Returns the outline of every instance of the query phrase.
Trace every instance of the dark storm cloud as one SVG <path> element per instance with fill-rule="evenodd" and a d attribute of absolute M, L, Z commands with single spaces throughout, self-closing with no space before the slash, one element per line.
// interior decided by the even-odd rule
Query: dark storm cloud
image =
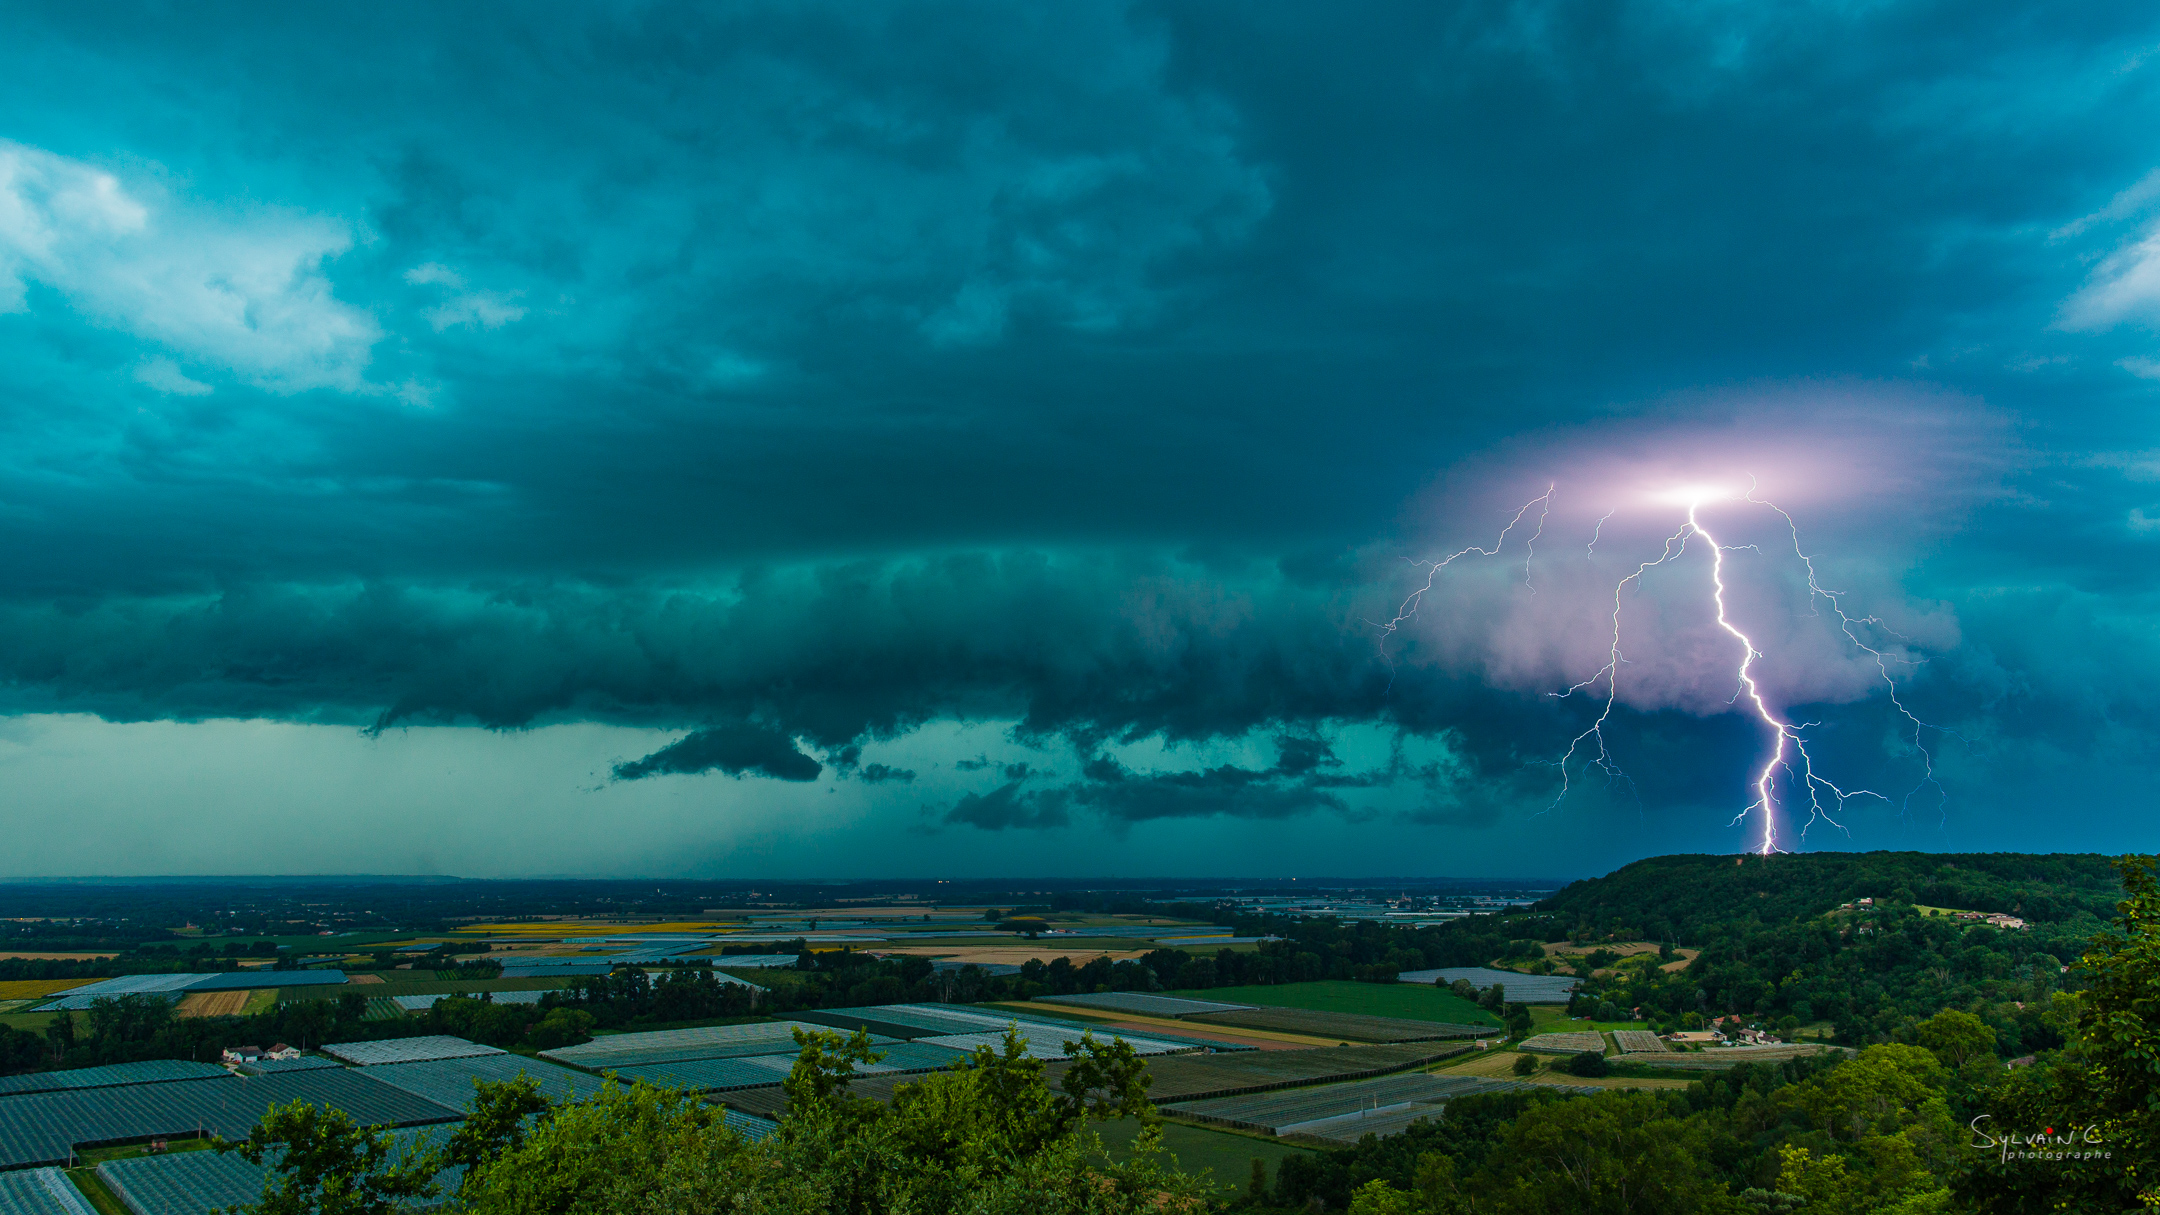
<path fill-rule="evenodd" d="M 1368 10 L 1310 24 L 1279 10 L 788 8 L 556 10 L 511 39 L 478 16 L 290 15 L 239 31 L 174 15 L 122 22 L 56 9 L 21 32 L 22 60 L 0 86 L 18 141 L 120 171 L 168 229 L 194 213 L 227 243 L 255 232 L 244 199 L 266 195 L 346 235 L 323 269 L 334 300 L 383 335 L 364 343 L 371 396 L 282 395 L 232 378 L 215 344 L 182 350 L 84 317 L 63 284 L 12 330 L 17 381 L 0 415 L 14 458 L 5 578 L 18 587 L 97 595 L 116 584 L 190 588 L 209 578 L 644 570 L 765 555 L 1105 539 L 1322 546 L 1367 540 L 1434 470 L 1498 437 L 1705 382 L 1819 374 L 1936 375 L 2011 405 L 2053 397 L 2065 376 L 2103 412 L 2132 334 L 2051 331 L 2056 311 L 2136 215 L 2053 241 L 2034 235 L 2096 210 L 2151 168 L 2135 116 L 2151 103 L 2147 74 L 2101 67 L 2149 40 L 2142 22 L 1908 6 L 1696 17 L 1670 7 Z M 312 327 L 254 356 L 302 379 L 338 371 Z M 156 160 L 185 182 L 161 197 L 129 158 Z M 214 393 L 162 392 L 158 357 Z"/>
<path fill-rule="evenodd" d="M 1029 772 L 955 806 L 950 822 L 990 828 L 1342 811 L 1374 771 L 1333 763 L 1320 727 L 1363 722 L 1451 742 L 1459 769 L 1385 768 L 1421 821 L 1470 824 L 1541 801 L 1548 744 L 1582 722 L 1499 656 L 1557 649 L 1468 600 L 1377 662 L 1371 621 L 1392 615 L 1407 555 L 1489 536 L 1497 494 L 1446 477 L 1476 460 L 1542 486 L 1548 450 L 1606 443 L 1614 419 L 1650 417 L 1633 437 L 1757 422 L 1732 396 L 1835 382 L 1878 386 L 1865 409 L 1952 412 L 1983 400 L 2006 455 L 1959 487 L 1901 495 L 1838 537 L 1877 595 L 1962 628 L 1914 681 L 1929 720 L 2137 769 L 2160 661 L 2142 627 L 2160 590 L 2160 466 L 2150 452 L 2160 300 L 2141 293 L 2160 191 L 2145 190 L 2160 102 L 2152 13 L 1988 4 L 1736 9 L 1552 3 L 1307 11 L 1285 6 L 557 6 L 502 12 L 289 9 L 236 21 L 80 6 L 21 16 L 1 54 L 0 327 L 0 691 L 11 706 L 138 718 L 258 716 L 388 727 L 592 719 L 690 731 L 616 773 L 626 780 L 708 771 L 806 781 L 827 768 L 898 789 L 907 770 L 859 763 L 862 747 L 943 719 L 1016 721 L 1022 740 L 1063 740 L 1097 764 L 1071 779 Z M 1692 798 L 1750 744 L 1733 722 L 1634 712 L 1618 728 L 1651 763 L 1615 799 Z M 1161 773 L 1100 766 L 1117 740 L 1215 741 L 1282 733 L 1277 764 Z M 1810 711 L 1877 738 L 1863 705 Z"/>
<path fill-rule="evenodd" d="M 986 794 L 969 794 L 962 797 L 943 818 L 945 825 L 971 825 L 985 830 L 1061 828 L 1070 825 L 1071 794 L 1064 790 L 1023 791 L 1023 782 L 1015 780 L 1006 783 Z"/>
<path fill-rule="evenodd" d="M 639 760 L 617 764 L 612 771 L 617 780 L 633 780 L 660 774 L 692 774 L 717 770 L 738 777 L 751 774 L 789 781 L 813 781 L 823 773 L 822 764 L 799 751 L 787 733 L 745 722 L 701 729 Z"/>
<path fill-rule="evenodd" d="M 1342 767 L 1325 742 L 1287 735 L 1276 739 L 1279 759 L 1272 768 L 1254 769 L 1227 763 L 1194 771 L 1136 772 L 1109 755 L 1096 755 L 1084 761 L 1079 780 L 1048 788 L 1023 789 L 1032 773 L 1025 763 L 1004 768 L 1006 783 L 988 793 L 964 795 L 944 817 L 945 825 L 971 825 L 991 830 L 1069 826 L 1072 807 L 1087 807 L 1115 825 L 1162 819 L 1214 817 L 1276 819 L 1323 810 L 1342 812 L 1350 809 L 1334 789 L 1387 786 L 1408 774 L 1398 768 L 1361 775 L 1321 775 L 1318 769 Z"/>

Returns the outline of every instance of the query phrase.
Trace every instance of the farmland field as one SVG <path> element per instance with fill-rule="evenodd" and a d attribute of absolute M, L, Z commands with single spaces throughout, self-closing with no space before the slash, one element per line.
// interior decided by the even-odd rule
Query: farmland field
<path fill-rule="evenodd" d="M 1291 1052 L 1262 1052 L 1234 1055 L 1179 1056 L 1149 1060 L 1151 1099 L 1160 1102 L 1198 1099 L 1286 1087 L 1363 1078 L 1408 1070 L 1469 1049 L 1456 1044 L 1421 1043 L 1328 1048 Z"/>
<path fill-rule="evenodd" d="M 1536 1035 L 1524 1040 L 1518 1048 L 1527 1051 L 1570 1054 L 1596 1052 L 1602 1054 L 1607 1047 L 1602 1034 L 1592 1031 L 1577 1031 L 1573 1032 L 1555 1032 Z"/>
<path fill-rule="evenodd" d="M 1405 1104 L 1429 1107 L 1403 1120 L 1439 1115 L 1436 1107 L 1456 1096 L 1513 1089 L 1516 1081 L 1452 1073 L 1411 1072 L 1358 1081 L 1175 1103 L 1166 1112 L 1254 1131 L 1281 1134 L 1304 1129 L 1307 1124 Z M 1315 1128 L 1322 1138 L 1333 1138 L 1330 1128 Z"/>
<path fill-rule="evenodd" d="M 1437 988 L 1403 984 L 1379 984 L 1344 981 L 1323 981 L 1266 986 L 1235 987 L 1163 993 L 1189 999 L 1391 1017 L 1440 1023 L 1499 1025 L 1497 1018 L 1470 1002 Z"/>
<path fill-rule="evenodd" d="M 1812 1044 L 1788 1044 L 1780 1046 L 1753 1048 L 1746 1047 L 1716 1048 L 1699 1052 L 1637 1053 L 1622 1055 L 1614 1062 L 1646 1065 L 1662 1069 L 1698 1071 L 1720 1070 L 1742 1063 L 1779 1063 L 1793 1058 L 1839 1049 Z"/>
<path fill-rule="evenodd" d="M 251 989 L 233 989 L 222 991 L 192 993 L 184 997 L 176 1008 L 176 1016 L 183 1018 L 218 1016 L 235 1016 L 243 1013 L 255 994 Z"/>
<path fill-rule="evenodd" d="M 1574 1077 L 1553 1067 L 1558 1061 L 1553 1056 L 1532 1056 L 1544 1069 L 1524 1081 L 1528 1083 L 1583 1088 L 1685 1088 L 1689 1082 L 1681 1079 L 1614 1077 L 1594 1079 Z M 1466 1059 L 1449 1061 L 1441 1066 L 1438 1074 L 1451 1075 L 1482 1076 L 1505 1079 L 1525 1079 L 1515 1075 L 1513 1069 L 1519 1054 L 1512 1051 L 1493 1050 L 1478 1053 Z"/>
<path fill-rule="evenodd" d="M 28 999 L 53 995 L 98 981 L 94 979 L 54 979 L 50 980 L 18 980 L 0 981 L 0 1000 Z"/>
<path fill-rule="evenodd" d="M 1219 1186 L 1241 1191 L 1250 1175 L 1251 1161 L 1255 1158 L 1264 1159 L 1271 1182 L 1282 1160 L 1291 1156 L 1310 1154 L 1307 1150 L 1265 1138 L 1167 1120 L 1162 1125 L 1163 1145 L 1184 1171 L 1212 1170 L 1212 1180 Z M 1122 1159 L 1130 1154 L 1131 1145 L 1140 1130 L 1137 1121 L 1127 1119 L 1096 1126 L 1112 1159 Z"/>
<path fill-rule="evenodd" d="M 1360 1014 L 1279 1007 L 1246 1009 L 1234 1012 L 1196 1015 L 1184 1019 L 1190 1023 L 1299 1034 L 1325 1041 L 1382 1043 L 1451 1040 L 1497 1035 L 1500 1031 L 1486 1026 L 1431 1022 Z"/>

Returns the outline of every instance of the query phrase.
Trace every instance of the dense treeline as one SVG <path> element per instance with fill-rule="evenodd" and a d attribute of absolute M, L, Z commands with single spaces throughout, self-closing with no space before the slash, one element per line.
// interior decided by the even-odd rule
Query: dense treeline
<path fill-rule="evenodd" d="M 1937 1055 L 1916 1046 L 1873 1046 L 1851 1061 L 1748 1066 L 1676 1090 L 1571 1092 L 1550 1088 L 1450 1101 L 1445 1119 L 1345 1151 L 1285 1161 L 1270 1199 L 1281 1206 L 1319 1203 L 1363 1215 L 1453 1215 L 1457 1212 L 1532 1215 L 1561 1211 L 1633 1210 L 1723 1215 L 1804 1209 L 1811 1215 L 1918 1215 L 1947 1209 L 1971 1161 L 1961 1126 L 1975 1091 Z"/>
<path fill-rule="evenodd" d="M 1608 1003 L 1665 1027 L 1692 1027 L 1726 1015 L 1787 1028 L 1829 1022 L 1837 1041 L 1855 1046 L 1888 1041 L 1944 1007 L 1966 1010 L 1992 1027 L 2007 1058 L 2059 1046 L 2064 1035 L 2048 1011 L 2051 994 L 2084 982 L 2073 962 L 2102 923 L 2095 913 L 2091 857 L 1928 857 L 1909 853 L 1768 858 L 1659 858 L 1571 888 L 1520 919 L 1526 933 L 1543 921 L 1577 939 L 1631 939 L 1666 928 L 1701 950 L 1685 968 L 1666 969 L 1670 954 L 1598 959 L 1601 968 L 1578 996 L 1578 1011 Z M 1959 907 L 2021 914 L 2029 923 L 2022 931 L 1957 920 L 1934 908 Z M 1645 900 L 1631 915 L 1606 914 L 1622 897 Z M 1924 908 L 1908 901 L 1915 893 L 1947 901 Z M 2029 862 L 2030 876 L 2017 877 L 2012 861 Z M 1767 914 L 1770 908 L 1798 909 L 1782 919 Z"/>
<path fill-rule="evenodd" d="M 2028 921 L 2079 925 L 2088 937 L 2110 913 L 2120 891 L 2108 857 L 2077 854 L 1948 854 L 1875 852 L 1752 856 L 1679 855 L 1645 859 L 1599 878 L 1575 882 L 1535 907 L 1557 931 L 1543 939 L 1648 939 L 1697 945 L 1738 922 L 1777 924 L 1817 916 L 1860 898 L 2019 915 Z"/>
<path fill-rule="evenodd" d="M 773 987 L 758 1003 L 759 1010 L 777 1015 L 800 1010 L 909 1002 L 974 1003 L 1101 991 L 1154 991 L 1342 979 L 1392 982 L 1398 962 L 1360 963 L 1347 943 L 1316 953 L 1294 940 L 1261 941 L 1252 952 L 1220 949 L 1210 955 L 1175 949 L 1156 949 L 1137 959 L 1114 961 L 1102 955 L 1079 965 L 1063 955 L 1050 960 L 1030 959 L 1013 975 L 993 975 L 976 965 L 939 971 L 928 958 L 881 959 L 847 950 L 802 952 L 794 971 L 742 971 L 749 980 Z M 1422 957 L 1399 948 L 1387 956 L 1421 966 Z"/>
<path fill-rule="evenodd" d="M 748 1017 L 759 1011 L 760 992 L 740 984 L 727 982 L 706 968 L 685 968 L 662 971 L 656 977 L 632 968 L 611 975 L 575 977 L 565 991 L 547 993 L 542 1000 L 543 1007 L 570 1009 L 589 1015 L 592 1023 L 605 1028 L 633 1028 L 641 1025 Z"/>
<path fill-rule="evenodd" d="M 2056 926 L 2040 925 L 2023 932 L 1963 923 L 1885 902 L 1870 910 L 1819 916 L 1772 927 L 1751 921 L 1717 927 L 1700 954 L 1685 970 L 1667 974 L 1654 965 L 1655 955 L 1627 959 L 1587 983 L 1578 1001 L 1608 1001 L 1664 1025 L 1734 1014 L 1756 1021 L 1832 1022 L 1838 1041 L 1851 1044 L 1886 1041 L 1902 1026 L 1946 1007 L 1970 1010 L 1993 1026 L 2012 1055 L 2059 1045 L 2062 1037 L 2045 1016 L 2051 994 L 2081 980 L 2064 966 L 2080 952 L 2083 939 Z"/>
<path fill-rule="evenodd" d="M 239 969 L 239 957 L 264 955 L 213 955 L 205 954 L 176 957 L 171 951 L 122 955 L 110 958 L 56 959 L 19 958 L 0 959 L 0 981 L 109 978 L 122 975 L 229 971 Z"/>
<path fill-rule="evenodd" d="M 59 920 L 19 920 L 0 923 L 0 949 L 12 951 L 128 951 L 150 942 L 167 942 L 182 939 L 168 929 L 130 922 L 112 923 Z"/>
<path fill-rule="evenodd" d="M 367 999 L 350 991 L 335 999 L 286 1001 L 251 1016 L 178 1017 L 172 1002 L 152 996 L 126 995 L 94 1001 L 83 1017 L 53 1017 L 42 1034 L 0 1026 L 0 1063 L 7 1072 L 88 1067 L 155 1059 L 217 1061 L 227 1048 L 285 1043 L 307 1050 L 332 1042 L 450 1034 L 506 1048 L 546 1049 L 588 1040 L 594 1019 L 574 1009 L 553 1010 L 532 1004 L 495 1004 L 483 998 L 446 997 L 419 1015 L 379 1020 L 366 1020 Z"/>

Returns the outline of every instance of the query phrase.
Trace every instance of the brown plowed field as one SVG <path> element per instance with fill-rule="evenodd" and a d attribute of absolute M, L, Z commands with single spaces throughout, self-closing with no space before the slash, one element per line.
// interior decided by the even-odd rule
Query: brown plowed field
<path fill-rule="evenodd" d="M 240 1015 L 246 1007 L 251 991 L 247 989 L 195 993 L 183 997 L 175 1014 L 181 1018 Z"/>

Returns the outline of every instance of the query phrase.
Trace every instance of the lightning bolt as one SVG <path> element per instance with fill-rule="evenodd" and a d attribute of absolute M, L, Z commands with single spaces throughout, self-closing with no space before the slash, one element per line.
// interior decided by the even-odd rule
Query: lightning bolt
<path fill-rule="evenodd" d="M 1899 697 L 1895 680 L 1888 668 L 1893 661 L 1909 667 L 1921 665 L 1918 661 L 1903 658 L 1893 659 L 1861 639 L 1855 629 L 1864 626 L 1882 630 L 1901 640 L 1905 639 L 1873 615 L 1855 618 L 1844 611 L 1841 599 L 1843 592 L 1831 592 L 1820 585 L 1812 556 L 1803 550 L 1797 524 L 1790 514 L 1775 504 L 1756 497 L 1753 478 L 1743 500 L 1774 510 L 1786 524 L 1794 552 L 1806 572 L 1806 582 L 1811 598 L 1826 602 L 1840 622 L 1841 631 L 1856 648 L 1872 657 L 1887 691 L 1889 702 L 1912 729 L 1912 747 L 1921 756 L 1925 775 L 1901 800 L 1901 809 L 1909 810 L 1912 798 L 1924 789 L 1934 789 L 1939 813 L 1946 811 L 1947 793 L 1935 775 L 1932 752 L 1925 743 L 1925 731 L 1932 730 L 1957 737 L 1953 731 L 1926 722 L 1912 713 Z"/>
<path fill-rule="evenodd" d="M 1732 705 L 1742 701 L 1770 736 L 1769 752 L 1748 783 L 1753 798 L 1734 815 L 1735 826 L 1755 820 L 1751 850 L 1766 855 L 1782 851 L 1777 825 L 1779 776 L 1805 798 L 1809 816 L 1799 830 L 1800 841 L 1819 820 L 1845 830 L 1839 816 L 1850 802 L 1867 798 L 1891 804 L 1891 797 L 1872 789 L 1844 787 L 1818 773 L 1805 731 L 1820 723 L 1788 721 L 1768 700 L 1753 668 L 1764 655 L 1727 609 L 1726 554 L 1743 550 L 1762 553 L 1756 545 L 1724 545 L 1701 521 L 1703 502 L 1715 498 L 1741 501 L 1774 511 L 1786 525 L 1795 556 L 1805 570 L 1811 614 L 1817 602 L 1828 605 L 1847 641 L 1874 661 L 1895 710 L 1912 729 L 1912 745 L 1923 761 L 1924 775 L 1900 803 L 1905 809 L 1922 789 L 1934 789 L 1940 809 L 1948 797 L 1936 777 L 1925 731 L 1948 731 L 1920 720 L 1899 697 L 1890 664 L 1917 665 L 1913 660 L 1892 656 L 1862 637 L 1863 628 L 1898 635 L 1875 616 L 1855 616 L 1844 610 L 1843 593 L 1823 587 L 1812 556 L 1803 549 L 1796 520 L 1778 505 L 1756 496 L 1753 478 L 1745 495 L 1698 493 L 1689 497 L 1684 523 L 1665 540 L 1657 557 L 1642 562 L 1614 585 L 1607 662 L 1589 677 L 1551 695 L 1561 699 L 1604 692 L 1599 711 L 1588 727 L 1572 738 L 1558 761 L 1561 788 L 1546 811 L 1556 808 L 1570 795 L 1576 772 L 1595 767 L 1610 783 L 1633 784 L 1614 756 L 1604 732 L 1617 706 L 1619 674 L 1627 662 L 1620 637 L 1625 597 L 1652 570 L 1685 557 L 1691 541 L 1699 539 L 1710 556 L 1710 600 L 1717 626 L 1739 645 Z M 1513 530 L 1537 509 L 1537 525 L 1525 545 L 1524 581 L 1531 593 L 1530 564 L 1556 489 L 1550 484 L 1544 494 L 1522 505 L 1489 548 L 1474 544 L 1436 561 L 1423 562 L 1427 579 L 1402 602 L 1395 619 L 1379 627 L 1382 642 L 1415 616 L 1425 594 L 1432 590 L 1441 570 L 1465 556 L 1497 557 Z M 1592 560 L 1604 527 L 1618 508 L 1601 515 L 1585 552 Z"/>
<path fill-rule="evenodd" d="M 1471 545 L 1438 560 L 1418 563 L 1426 567 L 1426 581 L 1402 601 L 1394 618 L 1378 627 L 1384 654 L 1386 638 L 1398 631 L 1402 625 L 1415 618 L 1424 596 L 1433 589 L 1439 572 L 1459 559 L 1474 554 L 1488 557 L 1497 556 L 1511 533 L 1535 507 L 1538 511 L 1534 532 L 1527 540 L 1524 564 L 1524 582 L 1533 595 L 1537 592 L 1530 582 L 1530 564 L 1534 554 L 1534 544 L 1541 534 L 1557 485 L 1549 484 L 1544 494 L 1525 503 L 1502 529 L 1491 548 Z"/>

